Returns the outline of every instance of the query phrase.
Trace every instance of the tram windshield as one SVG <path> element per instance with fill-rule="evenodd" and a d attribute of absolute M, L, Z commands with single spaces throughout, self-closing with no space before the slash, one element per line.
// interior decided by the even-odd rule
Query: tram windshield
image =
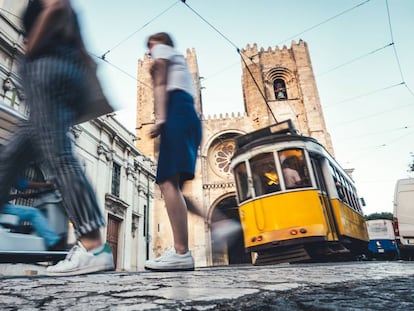
<path fill-rule="evenodd" d="M 261 153 L 251 158 L 246 162 L 242 162 L 236 165 L 233 170 L 236 184 L 239 203 L 252 198 L 268 194 L 280 192 L 282 190 L 281 185 L 281 178 L 283 181 L 285 190 L 312 187 L 308 166 L 302 149 L 286 149 L 278 152 L 278 156 L 280 163 L 280 167 L 276 165 L 276 154 L 272 152 Z M 248 165 L 251 171 L 248 174 Z M 249 177 L 251 178 L 249 182 Z"/>
<path fill-rule="evenodd" d="M 256 196 L 260 196 L 266 194 L 276 192 L 281 190 L 278 176 L 275 164 L 274 154 L 272 152 L 260 154 L 250 159 L 250 165 L 252 176 L 252 178 Z"/>

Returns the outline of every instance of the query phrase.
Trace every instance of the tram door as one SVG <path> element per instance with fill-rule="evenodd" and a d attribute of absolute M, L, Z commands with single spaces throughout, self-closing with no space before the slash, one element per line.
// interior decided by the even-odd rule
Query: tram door
<path fill-rule="evenodd" d="M 324 159 L 319 159 L 311 155 L 310 156 L 311 164 L 315 178 L 316 186 L 317 184 L 319 198 L 324 211 L 325 217 L 327 224 L 328 234 L 329 240 L 337 240 L 338 238 L 337 233 L 337 229 L 335 225 L 335 221 L 333 215 L 332 209 L 328 195 L 326 184 L 322 171 L 322 167 L 321 163 Z"/>

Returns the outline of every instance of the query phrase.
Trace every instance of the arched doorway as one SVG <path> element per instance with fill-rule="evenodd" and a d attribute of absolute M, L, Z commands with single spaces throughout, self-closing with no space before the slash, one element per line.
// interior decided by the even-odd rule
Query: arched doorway
<path fill-rule="evenodd" d="M 250 253 L 245 253 L 243 234 L 241 229 L 232 236 L 227 238 L 224 240 L 214 240 L 214 231 L 227 220 L 231 219 L 240 223 L 237 204 L 235 196 L 229 196 L 220 201 L 215 207 L 211 215 L 211 244 L 213 266 L 251 263 L 251 258 Z"/>

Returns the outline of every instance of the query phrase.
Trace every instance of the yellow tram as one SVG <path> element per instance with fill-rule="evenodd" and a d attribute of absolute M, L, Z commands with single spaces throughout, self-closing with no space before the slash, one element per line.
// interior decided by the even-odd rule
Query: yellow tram
<path fill-rule="evenodd" d="M 312 138 L 298 135 L 290 119 L 289 120 L 235 138 L 236 150 L 232 160 L 231 167 L 234 174 L 237 190 L 237 196 L 246 252 L 254 254 L 253 263 L 257 265 L 284 262 L 296 262 L 313 260 L 352 259 L 359 255 L 366 253 L 369 240 L 366 225 L 355 186 L 353 181 L 321 144 Z"/>

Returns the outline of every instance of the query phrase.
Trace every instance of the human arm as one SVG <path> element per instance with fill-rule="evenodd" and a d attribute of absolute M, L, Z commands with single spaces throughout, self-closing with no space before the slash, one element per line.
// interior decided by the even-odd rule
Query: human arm
<path fill-rule="evenodd" d="M 162 126 L 166 122 L 167 114 L 167 93 L 166 86 L 167 88 L 168 68 L 168 60 L 160 58 L 154 60 L 154 63 L 151 69 L 151 73 L 153 78 L 154 90 L 154 102 L 155 122 L 154 126 L 151 128 L 150 133 L 151 138 L 155 138 L 160 134 Z"/>
<path fill-rule="evenodd" d="M 298 186 L 302 185 L 302 179 L 299 174 L 296 170 L 293 170 L 294 174 L 293 173 L 295 185 Z"/>

